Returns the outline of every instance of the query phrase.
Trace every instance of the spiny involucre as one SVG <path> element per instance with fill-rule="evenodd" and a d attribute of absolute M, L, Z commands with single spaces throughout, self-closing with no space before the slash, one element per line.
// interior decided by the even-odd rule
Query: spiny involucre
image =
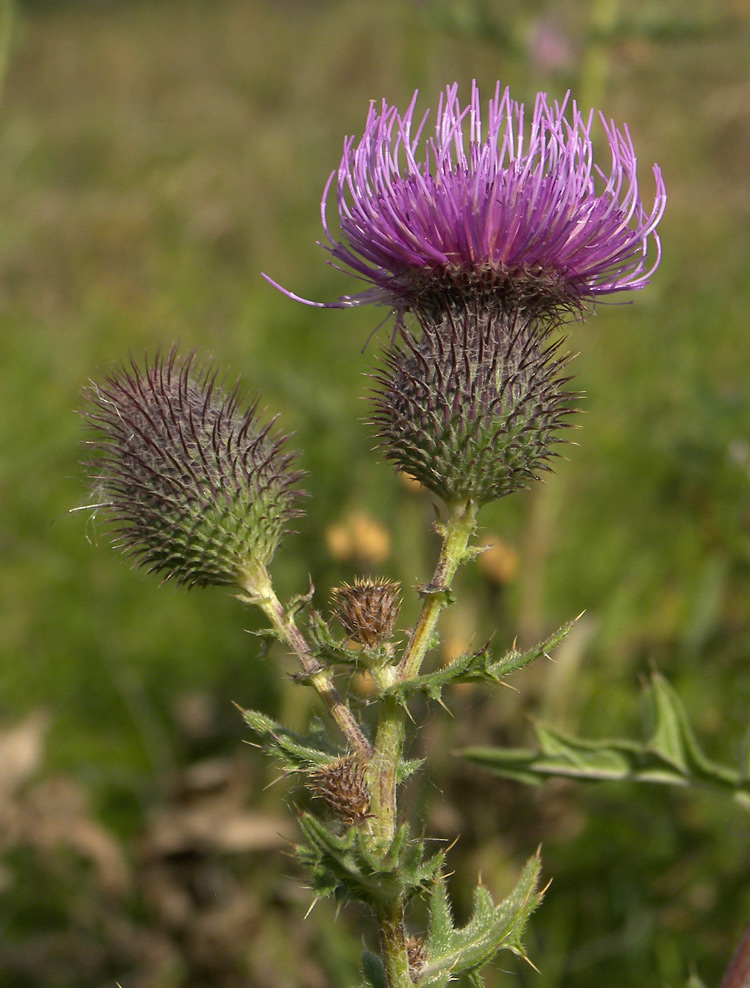
<path fill-rule="evenodd" d="M 284 438 L 272 433 L 273 422 L 260 423 L 255 402 L 244 409 L 236 386 L 225 391 L 212 368 L 199 363 L 193 353 L 180 357 L 174 347 L 166 357 L 158 355 L 141 369 L 134 363 L 120 368 L 85 390 L 84 418 L 94 432 L 86 464 L 93 486 L 92 512 L 104 511 L 113 543 L 143 567 L 188 586 L 252 584 L 252 575 L 270 560 L 291 519 L 301 514 L 295 504 L 302 493 L 293 487 L 302 474 L 290 468 L 295 455 L 284 450 Z"/>
<path fill-rule="evenodd" d="M 529 316 L 477 309 L 449 311 L 440 319 L 419 317 L 419 335 L 403 328 L 385 351 L 383 369 L 377 374 L 371 421 L 384 456 L 450 504 L 470 498 L 481 505 L 529 485 L 555 454 L 552 447 L 573 408 L 575 394 L 565 390 L 568 379 L 561 374 L 569 358 L 559 355 L 560 343 L 543 336 Z"/>

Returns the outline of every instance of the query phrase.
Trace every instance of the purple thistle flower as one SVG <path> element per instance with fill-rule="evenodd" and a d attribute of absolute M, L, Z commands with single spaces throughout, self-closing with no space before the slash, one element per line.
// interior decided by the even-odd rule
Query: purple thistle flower
<path fill-rule="evenodd" d="M 659 167 L 652 167 L 657 190 L 649 213 L 639 197 L 635 153 L 627 127 L 619 128 L 599 115 L 612 158 L 608 173 L 594 163 L 592 138 L 593 110 L 585 117 L 568 97 L 550 105 L 545 94 L 538 94 L 529 128 L 523 107 L 498 85 L 483 128 L 478 87 L 474 82 L 469 106 L 460 106 L 457 85 L 449 86 L 439 99 L 434 137 L 423 137 L 427 116 L 415 121 L 416 93 L 404 115 L 384 101 L 380 109 L 371 103 L 362 139 L 346 138 L 340 168 L 330 176 L 322 202 L 322 220 L 334 261 L 372 286 L 358 294 L 346 295 L 325 307 L 345 307 L 368 303 L 386 304 L 399 314 L 416 307 L 433 311 L 480 293 L 493 305 L 553 314 L 567 307 L 578 308 L 603 296 L 644 287 L 659 263 L 661 250 L 657 229 L 667 198 Z M 331 231 L 325 214 L 330 187 L 335 186 L 341 237 Z"/>

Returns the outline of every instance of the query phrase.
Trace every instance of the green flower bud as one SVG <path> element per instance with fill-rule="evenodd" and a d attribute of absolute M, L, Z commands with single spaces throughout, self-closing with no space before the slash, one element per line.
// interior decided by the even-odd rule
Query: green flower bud
<path fill-rule="evenodd" d="M 441 317 L 419 314 L 420 337 L 404 329 L 384 352 L 384 368 L 375 376 L 374 413 L 370 420 L 386 458 L 449 503 L 470 498 L 480 504 L 499 499 L 535 480 L 554 454 L 552 447 L 577 395 L 565 391 L 561 371 L 570 358 L 556 356 L 560 343 L 549 343 L 549 332 L 524 313 L 477 305 L 453 306 Z"/>
<path fill-rule="evenodd" d="M 105 511 L 113 544 L 150 572 L 159 572 L 185 586 L 243 585 L 270 560 L 290 520 L 301 513 L 294 505 L 302 492 L 291 488 L 302 474 L 289 468 L 294 456 L 283 450 L 283 438 L 272 434 L 272 423 L 259 423 L 256 401 L 243 411 L 236 386 L 225 392 L 211 367 L 198 366 L 194 354 L 179 358 L 174 347 L 165 359 L 159 355 L 141 370 L 134 364 L 120 367 L 100 385 L 93 383 L 85 392 L 84 419 L 97 435 L 89 444 L 94 455 L 85 463 L 94 486 L 91 509 Z"/>

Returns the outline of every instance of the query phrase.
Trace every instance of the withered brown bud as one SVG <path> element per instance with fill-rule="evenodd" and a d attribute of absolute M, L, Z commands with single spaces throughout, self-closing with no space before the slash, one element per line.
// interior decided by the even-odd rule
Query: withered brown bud
<path fill-rule="evenodd" d="M 406 944 L 409 967 L 409 973 L 412 981 L 416 982 L 427 964 L 428 957 L 426 948 L 424 942 L 421 938 L 415 936 L 408 939 Z"/>
<path fill-rule="evenodd" d="M 364 767 L 356 757 L 347 754 L 310 773 L 311 789 L 314 795 L 323 799 L 337 818 L 350 825 L 358 825 L 368 818 L 370 806 L 370 799 Z"/>
<path fill-rule="evenodd" d="M 349 637 L 358 643 L 368 647 L 379 645 L 392 637 L 401 604 L 399 583 L 383 578 L 355 578 L 354 586 L 346 584 L 333 590 L 332 594 L 336 608 L 336 616 Z"/>

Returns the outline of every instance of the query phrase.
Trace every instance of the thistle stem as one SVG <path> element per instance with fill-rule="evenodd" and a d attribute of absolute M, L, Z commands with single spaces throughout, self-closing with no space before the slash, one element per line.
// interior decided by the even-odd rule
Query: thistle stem
<path fill-rule="evenodd" d="M 405 713 L 400 704 L 392 697 L 383 697 L 380 702 L 379 720 L 375 741 L 375 748 L 370 766 L 371 821 L 374 839 L 387 848 L 394 839 L 396 829 L 397 802 L 396 798 L 397 778 L 397 770 L 402 754 L 405 732 L 404 727 Z"/>
<path fill-rule="evenodd" d="M 418 675 L 425 655 L 430 646 L 441 611 L 449 602 L 448 592 L 457 568 L 465 558 L 469 541 L 476 529 L 478 506 L 470 499 L 450 505 L 450 513 L 444 529 L 444 540 L 440 556 L 431 583 L 423 591 L 426 597 L 421 613 L 398 668 L 398 680 L 405 680 Z"/>
<path fill-rule="evenodd" d="M 289 615 L 274 592 L 267 572 L 258 570 L 248 574 L 243 586 L 251 596 L 252 601 L 262 609 L 281 638 L 298 658 L 308 680 L 325 704 L 350 746 L 367 763 L 373 754 L 371 746 L 349 708 L 334 685 L 330 674 L 326 671 L 312 652 L 307 642 L 295 623 L 293 617 Z"/>
<path fill-rule="evenodd" d="M 444 544 L 419 617 L 400 664 L 381 670 L 378 684 L 382 689 L 418 674 L 425 655 L 432 641 L 440 613 L 449 601 L 449 589 L 458 566 L 465 559 L 468 543 L 476 528 L 477 506 L 470 500 L 451 507 L 449 517 L 443 531 Z M 374 840 L 386 851 L 395 837 L 397 826 L 397 776 L 403 753 L 406 710 L 394 697 L 386 696 L 380 699 L 378 725 L 369 773 L 371 801 L 371 823 Z M 378 912 L 382 953 L 387 975 L 388 988 L 409 988 L 412 984 L 407 956 L 403 897 L 399 896 Z"/>
<path fill-rule="evenodd" d="M 404 905 L 402 896 L 391 903 L 378 909 L 378 919 L 380 934 L 381 951 L 386 972 L 388 988 L 414 988 L 410 974 L 404 920 Z"/>

